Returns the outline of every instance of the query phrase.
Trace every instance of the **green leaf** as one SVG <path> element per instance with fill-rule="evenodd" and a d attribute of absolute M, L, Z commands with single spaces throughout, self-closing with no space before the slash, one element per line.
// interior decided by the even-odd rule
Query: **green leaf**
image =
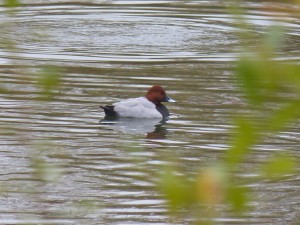
<path fill-rule="evenodd" d="M 300 114 L 299 109 L 300 103 L 297 99 L 297 101 L 293 101 L 289 103 L 280 109 L 279 109 L 272 114 L 267 122 L 266 128 L 267 126 L 269 131 L 273 131 L 273 132 L 282 130 L 288 123 L 294 121 Z"/>
<path fill-rule="evenodd" d="M 228 203 L 232 206 L 232 208 L 234 211 L 239 213 L 245 211 L 247 208 L 248 197 L 248 193 L 249 191 L 247 187 L 239 186 L 232 184 L 232 185 L 228 187 L 227 194 L 227 199 Z"/>
<path fill-rule="evenodd" d="M 291 156 L 285 153 L 279 153 L 281 154 L 277 154 L 271 158 L 265 163 L 263 164 L 261 169 L 262 173 L 263 176 L 267 178 L 279 179 L 285 176 L 294 172 L 296 167 L 296 160 Z"/>
<path fill-rule="evenodd" d="M 283 30 L 282 26 L 276 25 L 274 25 L 270 27 L 268 32 L 266 32 L 265 39 L 263 43 L 264 51 L 265 54 L 269 54 L 270 56 L 278 51 L 282 44 L 283 36 L 284 33 Z"/>
<path fill-rule="evenodd" d="M 261 103 L 261 97 L 259 93 L 259 82 L 255 66 L 252 61 L 251 61 L 247 58 L 241 58 L 238 63 L 237 72 L 238 77 L 240 80 L 246 95 L 246 96 L 251 102 L 256 103 Z"/>
<path fill-rule="evenodd" d="M 60 70 L 58 67 L 49 65 L 48 65 L 41 67 L 40 71 L 37 75 L 37 82 L 39 86 L 40 86 L 42 90 L 42 94 L 44 98 L 49 98 L 53 97 L 54 93 L 53 91 L 57 89 L 58 88 L 60 83 L 60 79 L 62 75 Z"/>
<path fill-rule="evenodd" d="M 20 5 L 20 4 L 19 0 L 5 0 L 4 3 L 5 7 L 16 7 Z"/>
<path fill-rule="evenodd" d="M 246 155 L 250 150 L 252 146 L 257 140 L 257 135 L 255 130 L 253 126 L 250 122 L 246 120 L 248 118 L 240 118 L 236 120 L 236 127 L 234 131 L 234 135 L 232 138 L 231 145 L 230 143 L 231 148 L 226 152 L 226 155 L 225 162 L 231 165 L 232 166 L 235 164 L 240 162 Z"/>
<path fill-rule="evenodd" d="M 295 94 L 298 94 L 298 98 L 299 98 L 300 90 L 300 75 L 299 77 L 300 71 L 300 65 L 298 64 L 287 62 L 278 62 L 276 63 L 277 67 L 276 70 L 278 74 L 277 76 L 280 76 L 280 83 L 286 87 L 288 87 L 290 92 L 295 92 Z"/>
<path fill-rule="evenodd" d="M 223 202 L 225 194 L 225 188 L 227 184 L 227 175 L 228 174 L 224 173 L 225 168 L 221 167 L 215 167 L 209 167 L 204 169 L 200 171 L 197 177 L 196 188 L 196 194 L 198 199 L 200 203 L 207 205 L 210 207 L 215 206 Z"/>
<path fill-rule="evenodd" d="M 192 190 L 193 186 L 186 178 L 175 175 L 175 173 L 174 169 L 170 168 L 166 168 L 163 172 L 161 176 L 159 185 L 161 191 L 164 195 L 167 200 L 168 201 L 171 212 L 175 212 L 176 210 L 180 208 L 189 206 L 191 203 L 192 195 L 193 191 Z"/>

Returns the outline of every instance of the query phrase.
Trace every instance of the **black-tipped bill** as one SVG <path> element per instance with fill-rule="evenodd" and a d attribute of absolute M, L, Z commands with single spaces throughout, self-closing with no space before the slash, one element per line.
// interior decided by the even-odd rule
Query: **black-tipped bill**
<path fill-rule="evenodd" d="M 176 102 L 176 101 L 168 96 L 166 96 L 164 100 L 164 102 Z"/>

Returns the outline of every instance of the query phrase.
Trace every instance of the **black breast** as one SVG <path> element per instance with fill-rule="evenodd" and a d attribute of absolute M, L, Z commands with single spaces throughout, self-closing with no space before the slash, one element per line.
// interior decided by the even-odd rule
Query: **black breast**
<path fill-rule="evenodd" d="M 157 106 L 156 104 L 156 109 L 161 113 L 163 117 L 165 117 L 169 116 L 169 112 L 167 108 L 162 104 L 158 104 Z"/>

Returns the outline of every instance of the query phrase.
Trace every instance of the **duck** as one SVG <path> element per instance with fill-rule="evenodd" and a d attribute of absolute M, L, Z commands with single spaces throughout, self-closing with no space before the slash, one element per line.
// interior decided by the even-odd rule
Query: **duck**
<path fill-rule="evenodd" d="M 131 98 L 114 103 L 112 105 L 100 106 L 104 111 L 105 115 L 109 117 L 114 117 L 137 118 L 145 118 L 149 119 L 154 118 L 159 118 L 163 119 L 168 118 L 170 114 L 166 106 L 163 105 L 162 102 L 177 102 L 171 98 L 167 95 L 165 90 L 162 86 L 158 85 L 154 85 L 149 88 L 145 96 L 135 98 Z"/>

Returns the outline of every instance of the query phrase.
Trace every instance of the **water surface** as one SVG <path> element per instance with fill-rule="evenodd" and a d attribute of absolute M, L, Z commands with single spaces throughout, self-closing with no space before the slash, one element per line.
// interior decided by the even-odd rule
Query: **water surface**
<path fill-rule="evenodd" d="M 234 21 L 221 2 L 191 1 L 186 2 L 158 1 L 118 1 L 107 3 L 82 4 L 69 2 L 43 1 L 28 1 L 13 15 L 6 15 L 1 7 L 1 25 L 6 32 L 0 35 L 15 44 L 15 49 L 5 48 L 0 49 L 0 72 L 1 86 L 11 91 L 0 93 L 0 123 L 1 185 L 0 224 L 188 224 L 189 220 L 180 219 L 173 221 L 168 220 L 166 204 L 156 189 L 157 174 L 165 163 L 176 160 L 177 166 L 188 174 L 194 174 L 200 168 L 217 162 L 226 150 L 232 126 L 232 113 L 244 110 L 245 104 L 234 76 L 234 63 L 242 46 L 237 37 Z M 299 176 L 293 176 L 281 183 L 266 182 L 248 184 L 255 189 L 255 198 L 250 202 L 254 209 L 242 218 L 237 218 L 229 213 L 217 219 L 219 224 L 286 224 L 298 221 L 300 216 Z M 153 120 L 139 121 L 128 119 L 113 121 L 103 121 L 105 115 L 98 107 L 126 98 L 142 96 L 152 84 L 160 84 L 166 87 L 167 93 L 178 102 L 167 105 L 171 113 L 170 119 L 165 122 Z M 257 176 L 253 170 L 261 161 L 280 149 L 291 150 L 294 157 L 299 157 L 298 149 L 300 135 L 297 125 L 259 146 L 254 159 L 249 159 L 240 176 Z M 58 93 L 52 101 L 40 101 L 41 89 L 37 84 L 38 67 L 47 64 L 62 66 L 64 73 Z M 253 32 L 259 37 L 272 24 L 272 20 L 279 12 L 283 17 L 288 14 L 279 10 L 290 5 L 276 5 L 278 10 L 264 10 L 268 4 L 248 3 L 247 21 L 255 26 Z M 286 28 L 286 41 L 281 60 L 292 59 L 299 62 L 299 42 L 300 26 L 298 18 L 289 18 L 283 21 Z M 39 170 L 38 163 L 32 158 L 37 158 L 46 162 L 49 168 Z M 40 177 L 51 179 L 57 177 L 56 182 L 41 182 Z M 252 47 L 260 44 L 255 40 L 250 40 Z"/>

